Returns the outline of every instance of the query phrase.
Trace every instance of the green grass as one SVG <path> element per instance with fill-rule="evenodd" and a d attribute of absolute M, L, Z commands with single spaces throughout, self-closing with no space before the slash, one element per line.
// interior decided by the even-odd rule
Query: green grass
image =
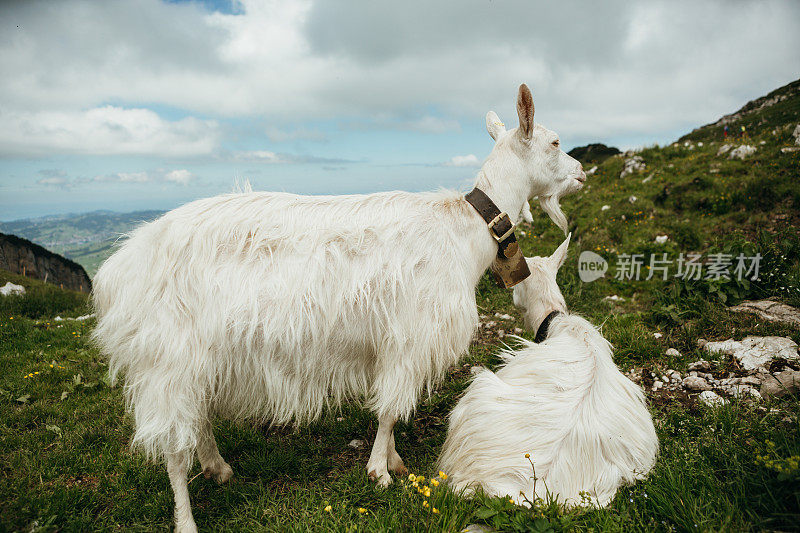
<path fill-rule="evenodd" d="M 721 409 L 708 409 L 689 396 L 647 392 L 662 447 L 658 461 L 648 480 L 621 490 L 609 508 L 566 511 L 553 502 L 541 502 L 530 511 L 498 498 L 463 499 L 438 486 L 427 501 L 440 512 L 434 515 L 408 483 L 397 480 L 387 491 L 374 488 L 364 470 L 370 447 L 349 448 L 351 439 L 373 440 L 377 422 L 357 405 L 348 405 L 299 430 L 217 422 L 215 430 L 221 452 L 234 469 L 234 479 L 224 487 L 198 476 L 189 484 L 195 518 L 201 529 L 236 531 L 350 531 L 457 530 L 474 521 L 493 525 L 504 531 L 727 531 L 798 530 L 800 519 L 800 472 L 791 458 L 800 455 L 799 407 L 796 397 L 762 404 L 734 401 Z M 682 146 L 650 147 L 640 152 L 648 167 L 642 174 L 619 179 L 624 157 L 616 156 L 604 161 L 583 192 L 563 201 L 573 229 L 572 253 L 558 278 L 569 307 L 603 327 L 604 334 L 615 346 L 615 361 L 624 369 L 682 369 L 703 355 L 697 347 L 697 338 L 713 340 L 750 335 L 782 335 L 800 342 L 800 329 L 728 311 L 727 306 L 745 298 L 773 297 L 800 306 L 800 160 L 797 153 L 779 152 L 790 140 L 786 129 L 749 140 L 760 149 L 750 160 L 733 162 L 715 155 L 720 143 L 707 142 L 691 150 Z M 0 283 L 10 280 L 30 288 L 25 299 L 0 300 L 0 531 L 166 530 L 172 522 L 172 496 L 165 471 L 128 451 L 132 423 L 124 412 L 120 390 L 107 386 L 105 362 L 87 341 L 93 322 L 53 322 L 53 315 L 76 316 L 87 313 L 85 297 L 11 275 L 2 274 Z M 615 280 L 611 274 L 590 284 L 578 280 L 577 257 L 581 250 L 593 250 L 613 263 L 618 253 L 740 252 L 764 256 L 760 281 Z M 469 381 L 471 364 L 498 366 L 494 353 L 504 342 L 492 330 L 479 332 L 463 361 L 418 409 L 412 421 L 397 426 L 397 449 L 412 472 L 430 477 L 446 432 L 446 417 Z M 523 324 L 508 291 L 500 290 L 487 275 L 478 286 L 477 299 L 481 314 L 507 313 L 515 317 L 499 326 L 508 331 Z M 523 226 L 522 248 L 528 256 L 550 254 L 564 237 L 539 210 L 534 224 Z M 731 360 L 716 358 L 721 371 L 735 370 Z M 626 299 L 619 303 L 602 300 L 613 293 Z M 662 233 L 671 239 L 663 246 L 653 242 Z M 666 357 L 668 347 L 676 347 L 682 355 Z"/>

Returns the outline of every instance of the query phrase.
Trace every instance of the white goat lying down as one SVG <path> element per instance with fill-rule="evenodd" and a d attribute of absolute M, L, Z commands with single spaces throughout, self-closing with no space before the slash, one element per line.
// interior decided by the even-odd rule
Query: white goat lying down
<path fill-rule="evenodd" d="M 187 473 L 196 451 L 204 473 L 224 483 L 233 472 L 220 455 L 211 429 L 214 416 L 279 423 L 309 421 L 319 416 L 325 405 L 364 395 L 380 423 L 366 469 L 382 486 L 391 482 L 389 470 L 402 472 L 405 466 L 395 449 L 393 425 L 413 412 L 420 396 L 465 352 L 478 321 L 474 291 L 481 276 L 496 258 L 498 247 L 485 222 L 459 192 L 415 193 L 397 192 L 331 197 L 270 193 L 229 194 L 187 204 L 138 229 L 99 270 L 94 280 L 93 299 L 99 321 L 93 337 L 110 360 L 110 375 L 124 374 L 124 394 L 136 424 L 132 443 L 153 458 L 165 460 L 175 497 L 177 530 L 195 531 L 187 487 Z M 522 85 L 517 98 L 520 127 L 507 132 L 493 111 L 487 115 L 487 126 L 496 143 L 475 182 L 515 222 L 525 203 L 535 195 L 558 225 L 566 227 L 558 198 L 581 188 L 585 175 L 579 163 L 560 150 L 556 134 L 533 122 L 534 107 L 529 89 Z"/>
<path fill-rule="evenodd" d="M 470 493 L 480 486 L 487 494 L 512 497 L 520 505 L 539 497 L 545 499 L 548 492 L 567 505 L 581 503 L 580 491 L 587 491 L 595 505 L 605 506 L 612 500 L 619 486 L 644 477 L 653 466 L 658 446 L 655 430 L 641 389 L 622 374 L 612 361 L 612 347 L 594 326 L 581 317 L 569 314 L 556 282 L 556 272 L 567 256 L 568 238 L 550 258 L 527 258 L 532 275 L 514 288 L 514 303 L 526 307 L 526 325 L 538 328 L 553 311 L 557 312 L 545 325 L 547 338 L 539 344 L 523 341 L 520 349 L 501 353 L 506 364 L 495 373 L 485 369 L 479 372 L 451 414 L 448 433 L 438 466 L 447 473 L 452 486 Z M 534 470 L 525 454 L 530 454 L 537 479 L 534 492 Z"/>

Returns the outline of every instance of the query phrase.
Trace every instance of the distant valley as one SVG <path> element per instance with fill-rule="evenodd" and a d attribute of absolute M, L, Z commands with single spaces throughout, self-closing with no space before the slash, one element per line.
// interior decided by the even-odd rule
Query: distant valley
<path fill-rule="evenodd" d="M 109 211 L 95 211 L 87 213 L 52 216 L 4 222 L 0 222 L 0 232 L 20 236 L 42 246 L 47 249 L 60 254 L 82 265 L 90 276 L 94 275 L 101 263 L 112 253 L 114 243 L 118 238 L 144 222 L 150 221 L 161 215 L 164 211 L 149 210 L 126 213 L 120 213 Z"/>

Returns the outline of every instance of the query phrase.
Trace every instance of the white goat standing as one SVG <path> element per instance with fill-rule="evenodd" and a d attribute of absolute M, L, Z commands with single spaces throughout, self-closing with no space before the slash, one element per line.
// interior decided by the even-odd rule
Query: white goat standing
<path fill-rule="evenodd" d="M 417 193 L 391 192 L 363 195 L 310 197 L 279 193 L 228 194 L 187 204 L 134 231 L 120 249 L 101 266 L 94 280 L 93 299 L 99 321 L 93 337 L 110 360 L 110 376 L 125 375 L 124 396 L 136 422 L 132 444 L 143 449 L 150 458 L 165 460 L 174 495 L 177 531 L 195 531 L 187 486 L 187 473 L 196 451 L 204 473 L 224 483 L 233 473 L 218 451 L 210 423 L 214 416 L 279 423 L 310 421 L 320 415 L 325 406 L 364 394 L 380 423 L 366 469 L 381 486 L 392 482 L 388 470 L 403 472 L 405 466 L 395 449 L 393 425 L 411 414 L 425 386 L 429 388 L 466 350 L 478 321 L 474 291 L 480 277 L 495 259 L 498 247 L 482 219 L 460 192 Z M 586 178 L 579 163 L 559 149 L 556 134 L 533 122 L 534 107 L 528 87 L 522 84 L 518 97 L 519 128 L 507 132 L 493 111 L 486 116 L 489 132 L 497 141 L 475 182 L 514 222 L 526 201 L 535 196 L 560 227 L 567 227 L 558 203 L 560 196 L 578 190 Z"/>
<path fill-rule="evenodd" d="M 619 486 L 644 477 L 653 466 L 658 448 L 657 436 L 640 387 L 623 375 L 613 362 L 611 346 L 594 326 L 581 317 L 568 313 L 564 299 L 556 283 L 556 273 L 566 258 L 569 241 L 569 236 L 550 258 L 526 258 L 532 275 L 514 288 L 514 303 L 526 309 L 525 315 L 527 327 L 538 328 L 554 310 L 559 313 L 550 317 L 546 340 L 538 344 L 522 340 L 522 348 L 501 353 L 506 364 L 495 373 L 485 369 L 479 372 L 451 414 L 448 433 L 439 462 L 439 468 L 447 473 L 454 488 L 470 493 L 480 486 L 489 495 L 510 496 L 519 504 L 527 504 L 537 498 L 545 499 L 549 493 L 568 505 L 582 504 L 581 491 L 588 492 L 594 505 L 605 506 L 612 500 Z"/>

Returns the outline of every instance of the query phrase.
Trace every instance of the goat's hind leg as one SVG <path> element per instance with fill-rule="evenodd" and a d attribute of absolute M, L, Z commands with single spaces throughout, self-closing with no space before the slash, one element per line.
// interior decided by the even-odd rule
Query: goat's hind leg
<path fill-rule="evenodd" d="M 207 478 L 213 477 L 215 481 L 221 484 L 227 482 L 232 476 L 233 472 L 231 467 L 220 455 L 213 433 L 213 428 L 210 420 L 206 420 L 202 423 L 198 438 L 197 453 L 202 469 L 203 474 Z"/>
<path fill-rule="evenodd" d="M 197 528 L 192 514 L 188 489 L 188 482 L 187 477 L 189 464 L 192 454 L 187 451 L 171 454 L 167 454 L 167 470 L 171 486 L 174 494 L 175 506 L 174 516 L 176 533 L 197 533 Z"/>

